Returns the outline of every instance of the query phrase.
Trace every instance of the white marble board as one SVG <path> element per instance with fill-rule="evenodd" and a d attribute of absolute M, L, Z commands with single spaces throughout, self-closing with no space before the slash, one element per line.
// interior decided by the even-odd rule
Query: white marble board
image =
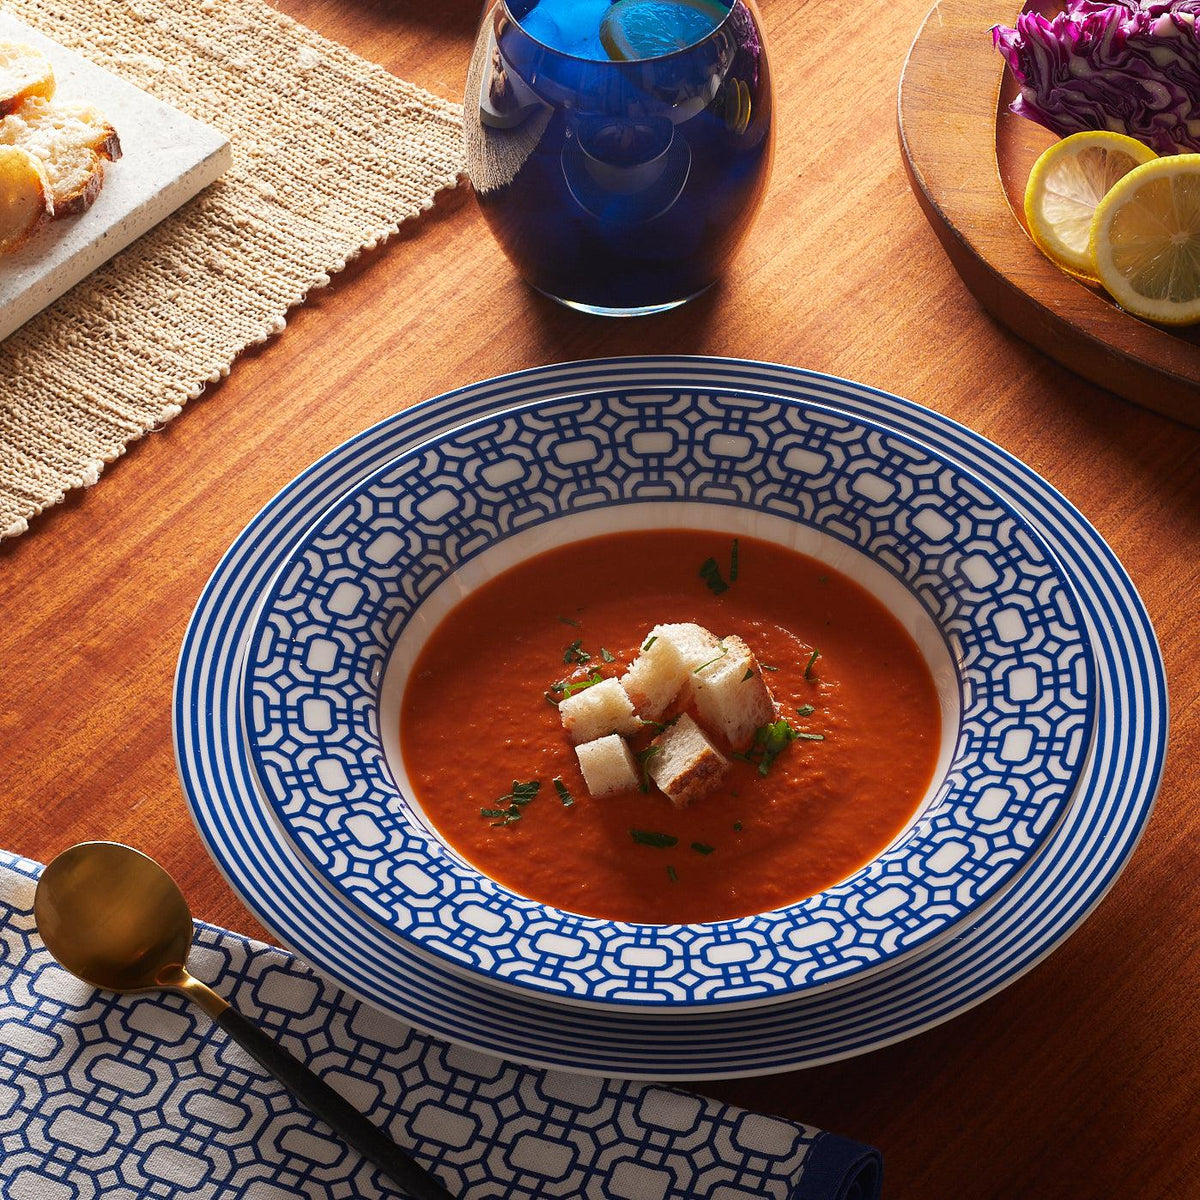
<path fill-rule="evenodd" d="M 0 39 L 36 46 L 51 60 L 55 72 L 58 98 L 94 104 L 117 130 L 124 156 L 115 163 L 105 163 L 105 183 L 97 200 L 86 213 L 53 222 L 16 253 L 0 256 L 0 341 L 219 177 L 231 163 L 231 147 L 227 136 L 167 105 L 44 36 L 12 16 L 0 11 Z"/>

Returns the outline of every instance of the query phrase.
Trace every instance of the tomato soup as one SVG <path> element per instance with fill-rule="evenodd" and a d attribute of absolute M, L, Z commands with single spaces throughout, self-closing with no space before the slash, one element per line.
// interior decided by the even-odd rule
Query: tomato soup
<path fill-rule="evenodd" d="M 893 616 L 859 585 L 811 558 L 747 537 L 733 537 L 697 531 L 624 532 L 574 543 L 525 561 L 482 585 L 447 615 L 421 650 L 407 683 L 401 706 L 401 751 L 417 800 L 444 840 L 483 873 L 520 895 L 582 915 L 642 923 L 693 923 L 741 917 L 787 905 L 823 890 L 871 860 L 907 825 L 930 784 L 939 751 L 940 709 L 931 675 L 914 641 Z M 788 744 L 768 766 L 736 758 L 717 789 L 679 810 L 656 788 L 591 798 L 554 702 L 569 683 L 623 675 L 654 625 L 685 622 L 701 624 L 719 637 L 738 635 L 753 649 L 783 717 L 804 736 Z M 518 820 L 495 819 L 510 809 L 514 780 L 521 785 Z M 636 752 L 656 735 L 649 728 L 629 741 Z"/>

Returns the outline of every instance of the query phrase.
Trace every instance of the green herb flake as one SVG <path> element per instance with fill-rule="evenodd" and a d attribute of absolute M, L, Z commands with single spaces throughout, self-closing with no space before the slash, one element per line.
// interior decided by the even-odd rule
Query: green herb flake
<path fill-rule="evenodd" d="M 698 674 L 708 667 L 719 661 L 728 654 L 728 648 L 722 643 L 717 643 L 720 647 L 721 652 L 717 655 L 694 669 L 693 673 Z"/>
<path fill-rule="evenodd" d="M 600 650 L 602 661 L 606 663 L 611 663 L 616 661 L 615 656 L 606 648 L 602 646 Z"/>
<path fill-rule="evenodd" d="M 563 782 L 561 778 L 557 777 L 551 781 L 564 808 L 574 805 L 574 800 L 571 794 Z"/>
<path fill-rule="evenodd" d="M 673 865 L 667 865 L 666 872 L 669 880 L 673 883 L 678 882 L 678 875 Z"/>
<path fill-rule="evenodd" d="M 652 635 L 641 647 L 642 652 L 647 652 L 658 639 L 658 635 Z"/>
<path fill-rule="evenodd" d="M 702 855 L 708 855 L 714 853 L 715 847 L 701 842 L 692 842 L 691 845 L 692 850 Z"/>
<path fill-rule="evenodd" d="M 659 848 L 669 848 L 675 846 L 678 842 L 678 838 L 665 833 L 635 829 L 631 829 L 630 834 L 634 842 L 643 845 Z"/>
<path fill-rule="evenodd" d="M 812 679 L 811 670 L 816 661 L 821 655 L 819 650 L 814 649 L 805 668 L 803 677 L 807 680 Z"/>
<path fill-rule="evenodd" d="M 735 537 L 732 542 L 731 553 L 729 578 L 731 583 L 737 580 L 739 571 L 739 540 Z"/>
<path fill-rule="evenodd" d="M 540 789 L 540 781 L 534 780 L 524 783 L 513 780 L 511 792 L 501 797 L 495 802 L 498 806 L 507 804 L 507 807 L 490 809 L 486 808 L 481 809 L 481 816 L 501 819 L 493 821 L 493 826 L 507 826 L 520 820 L 523 814 L 523 808 L 535 798 Z"/>
<path fill-rule="evenodd" d="M 564 652 L 563 661 L 565 664 L 576 663 L 582 665 L 588 663 L 591 659 L 591 655 L 582 648 L 582 637 L 571 643 Z"/>
<path fill-rule="evenodd" d="M 794 737 L 799 740 L 820 741 L 825 741 L 825 734 L 796 731 Z"/>
<path fill-rule="evenodd" d="M 743 828 L 743 824 L 739 821 L 735 821 L 732 827 L 735 832 L 741 832 Z"/>
<path fill-rule="evenodd" d="M 650 759 L 661 753 L 661 747 L 652 744 L 637 753 L 635 757 L 641 766 L 641 777 L 640 790 L 645 793 L 650 791 L 650 778 L 648 764 Z"/>
<path fill-rule="evenodd" d="M 766 671 L 774 673 L 779 671 L 778 667 L 765 664 L 760 664 L 760 670 Z"/>
<path fill-rule="evenodd" d="M 766 776 L 776 758 L 796 737 L 796 731 L 784 717 L 776 722 L 762 726 L 755 732 L 754 747 L 759 753 L 758 770 L 760 776 Z"/>
<path fill-rule="evenodd" d="M 805 704 L 796 708 L 796 713 L 802 717 L 806 717 L 812 714 L 816 710 L 812 704 Z"/>
<path fill-rule="evenodd" d="M 721 575 L 720 569 L 715 559 L 710 557 L 704 563 L 700 569 L 699 574 L 714 595 L 719 595 L 728 590 L 729 586 Z"/>
<path fill-rule="evenodd" d="M 742 683 L 748 681 L 754 677 L 755 673 L 753 670 L 748 668 L 745 674 L 742 679 Z"/>
<path fill-rule="evenodd" d="M 603 681 L 603 676 L 597 672 L 593 672 L 592 675 L 585 680 L 577 681 L 565 684 L 562 689 L 564 699 L 593 686 Z"/>
<path fill-rule="evenodd" d="M 576 628 L 581 628 L 580 623 L 567 617 L 560 616 L 558 619 L 563 624 Z"/>

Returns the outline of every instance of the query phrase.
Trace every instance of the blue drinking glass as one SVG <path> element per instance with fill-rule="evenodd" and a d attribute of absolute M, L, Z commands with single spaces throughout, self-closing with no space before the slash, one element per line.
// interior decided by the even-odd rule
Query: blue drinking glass
<path fill-rule="evenodd" d="M 496 239 L 523 278 L 536 289 L 572 308 L 607 315 L 638 315 L 672 308 L 700 294 L 721 275 L 749 228 L 763 199 L 773 154 L 772 87 L 758 16 L 752 0 L 737 0 L 716 10 L 718 23 L 686 47 L 625 61 L 609 59 L 599 41 L 567 51 L 551 45 L 535 10 L 567 6 L 580 0 L 496 0 L 484 14 L 468 78 L 464 119 L 467 167 L 480 207 Z M 591 7 L 604 10 L 607 0 L 587 0 Z M 696 0 L 712 11 L 713 0 Z"/>

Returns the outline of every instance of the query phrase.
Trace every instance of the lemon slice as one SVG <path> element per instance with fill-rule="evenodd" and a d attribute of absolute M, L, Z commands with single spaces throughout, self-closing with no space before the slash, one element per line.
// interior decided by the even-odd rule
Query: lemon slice
<path fill-rule="evenodd" d="M 1113 298 L 1130 313 L 1165 324 L 1182 325 L 1200 322 L 1200 153 L 1164 157 L 1139 167 L 1119 180 L 1097 208 L 1091 230 L 1091 249 L 1098 277 Z"/>
<path fill-rule="evenodd" d="M 693 45 L 707 37 L 729 14 L 729 7 L 712 0 L 618 0 L 607 11 L 601 23 L 599 34 L 602 45 L 612 60 L 625 61 L 650 58 L 679 51 Z"/>
<path fill-rule="evenodd" d="M 1091 279 L 1095 276 L 1089 245 L 1090 230 L 1095 208 L 1115 183 L 1133 169 L 1156 158 L 1153 150 L 1131 137 L 1107 131 L 1090 131 L 1074 134 L 1048 148 L 1037 160 L 1028 180 L 1024 201 L 1026 219 L 1033 241 L 1049 258 L 1068 271 Z"/>

